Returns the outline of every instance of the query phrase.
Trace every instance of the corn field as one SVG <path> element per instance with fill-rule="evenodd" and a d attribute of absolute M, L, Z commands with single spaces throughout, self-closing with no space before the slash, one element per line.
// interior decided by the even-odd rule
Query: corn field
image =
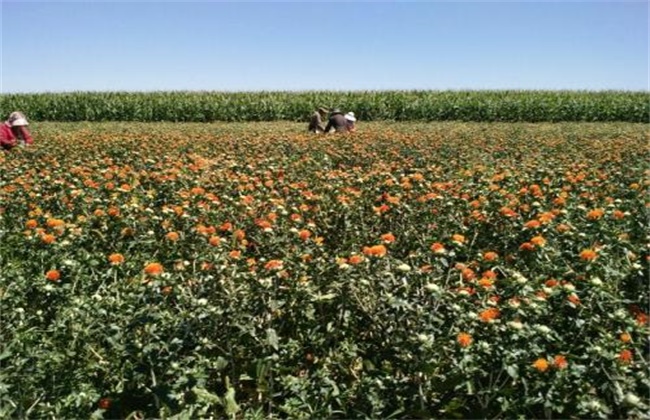
<path fill-rule="evenodd" d="M 13 94 L 0 94 L 0 110 L 3 115 L 15 110 L 21 110 L 35 120 L 68 122 L 81 121 L 202 122 L 225 121 L 305 121 L 316 107 L 336 107 L 346 110 L 352 110 L 364 121 L 392 120 L 397 121 L 450 121 L 517 122 L 607 121 L 648 122 L 650 115 L 650 92 L 604 91 L 599 92 L 577 91 L 505 91 L 371 91 L 239 92 L 92 92 Z"/>

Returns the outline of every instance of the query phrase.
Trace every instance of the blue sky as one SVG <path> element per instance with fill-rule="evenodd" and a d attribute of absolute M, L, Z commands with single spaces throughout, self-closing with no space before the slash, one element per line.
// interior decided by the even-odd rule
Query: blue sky
<path fill-rule="evenodd" d="M 0 92 L 203 90 L 234 91 L 281 90 L 362 90 L 417 89 L 452 90 L 508 89 L 649 90 L 648 3 L 644 1 L 592 2 L 430 2 L 222 2 L 214 1 L 192 2 L 105 2 L 93 1 L 59 2 L 1 1 Z"/>

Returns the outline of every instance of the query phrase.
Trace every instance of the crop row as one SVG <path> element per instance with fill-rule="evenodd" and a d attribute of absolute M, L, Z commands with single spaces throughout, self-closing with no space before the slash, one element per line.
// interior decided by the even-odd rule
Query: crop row
<path fill-rule="evenodd" d="M 355 111 L 361 120 L 430 121 L 467 121 L 502 122 L 611 121 L 647 122 L 650 116 L 650 94 L 646 92 L 602 91 L 598 92 L 578 91 L 369 91 L 347 92 L 325 91 L 287 92 L 175 92 L 80 92 L 60 93 L 4 94 L 0 96 L 0 109 L 5 115 L 14 110 L 21 110 L 35 120 L 44 121 L 169 121 L 196 122 L 227 121 L 305 121 L 313 110 L 320 106 Z"/>

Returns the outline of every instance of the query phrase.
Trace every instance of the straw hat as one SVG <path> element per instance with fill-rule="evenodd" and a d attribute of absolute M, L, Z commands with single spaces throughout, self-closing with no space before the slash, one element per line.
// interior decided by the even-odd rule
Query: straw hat
<path fill-rule="evenodd" d="M 345 119 L 352 122 L 355 122 L 356 120 L 354 113 L 355 112 L 347 112 L 349 113 L 345 114 Z"/>

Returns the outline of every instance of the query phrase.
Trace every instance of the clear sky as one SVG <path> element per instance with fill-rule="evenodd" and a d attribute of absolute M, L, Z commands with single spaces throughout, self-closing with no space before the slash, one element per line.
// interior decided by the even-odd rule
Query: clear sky
<path fill-rule="evenodd" d="M 506 89 L 649 90 L 648 2 L 644 1 L 612 1 L 534 2 L 530 1 L 418 2 L 323 2 L 117 1 L 38 2 L 0 0 L 1 13 L 0 92 L 129 91 L 182 90 L 252 91 L 265 90 L 364 90 L 413 89 L 455 90 Z"/>

